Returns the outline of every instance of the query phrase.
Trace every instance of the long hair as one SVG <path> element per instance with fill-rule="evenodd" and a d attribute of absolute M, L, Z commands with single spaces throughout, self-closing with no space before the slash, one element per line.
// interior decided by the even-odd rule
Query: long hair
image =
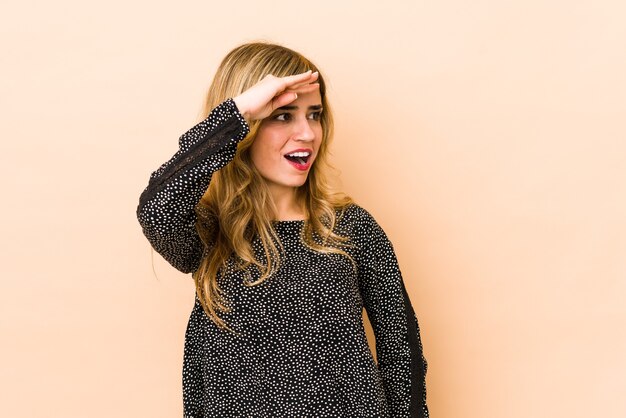
<path fill-rule="evenodd" d="M 229 265 L 229 261 L 234 261 L 234 269 L 245 271 L 247 280 L 243 281 L 249 286 L 258 285 L 274 274 L 279 268 L 283 247 L 272 225 L 276 212 L 268 187 L 251 160 L 250 149 L 261 121 L 252 121 L 250 125 L 250 132 L 238 145 L 234 160 L 213 174 L 209 187 L 196 208 L 197 219 L 196 227 L 205 247 L 205 253 L 199 268 L 193 275 L 198 298 L 209 318 L 218 326 L 232 331 L 219 316 L 219 312 L 230 312 L 230 307 L 219 285 L 218 275 L 225 272 Z M 349 196 L 334 191 L 329 181 L 329 171 L 334 168 L 328 163 L 328 149 L 333 131 L 333 118 L 326 95 L 326 85 L 320 71 L 318 80 L 323 109 L 321 116 L 322 139 L 318 153 L 308 174 L 306 182 L 296 190 L 296 201 L 304 208 L 305 220 L 300 239 L 308 248 L 321 253 L 332 253 L 346 255 L 355 267 L 354 260 L 341 248 L 352 246 L 348 238 L 337 234 L 334 230 L 339 218 L 352 200 Z M 269 74 L 280 77 L 302 73 L 308 70 L 319 71 L 315 65 L 299 53 L 280 45 L 256 42 L 242 45 L 231 51 L 220 64 L 207 94 L 202 118 L 206 118 L 212 109 L 228 98 L 235 97 Z M 253 239 L 261 239 L 265 260 L 258 260 L 252 245 Z M 253 280 L 250 271 L 251 266 L 261 273 L 257 280 Z"/>

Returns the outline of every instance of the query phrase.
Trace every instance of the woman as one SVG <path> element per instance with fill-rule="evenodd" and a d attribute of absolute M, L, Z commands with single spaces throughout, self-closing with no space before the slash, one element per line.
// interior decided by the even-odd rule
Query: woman
<path fill-rule="evenodd" d="M 310 60 L 285 47 L 263 43 L 250 43 L 232 50 L 220 65 L 207 96 L 204 119 L 180 137 L 178 152 L 152 174 L 137 208 L 138 219 L 152 247 L 181 272 L 192 273 L 196 284 L 196 301 L 187 327 L 183 368 L 184 417 L 427 417 L 425 378 L 427 366 L 422 350 L 417 320 L 408 297 L 391 243 L 371 214 L 343 194 L 334 192 L 328 185 L 328 150 L 333 125 L 323 77 Z M 375 331 L 378 366 L 374 361 L 365 336 L 362 319 L 363 306 Z"/>

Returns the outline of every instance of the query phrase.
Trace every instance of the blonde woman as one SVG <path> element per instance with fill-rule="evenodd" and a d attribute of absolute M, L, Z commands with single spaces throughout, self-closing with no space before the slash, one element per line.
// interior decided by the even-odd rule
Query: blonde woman
<path fill-rule="evenodd" d="M 192 275 L 196 285 L 195 304 L 187 326 L 183 367 L 184 417 L 391 417 L 428 417 L 425 382 L 426 368 L 417 320 L 406 292 L 391 242 L 369 212 L 329 186 L 328 148 L 332 137 L 333 123 L 324 80 L 314 64 L 295 51 L 275 44 L 249 43 L 232 50 L 223 60 L 208 91 L 203 120 L 180 137 L 178 152 L 154 172 L 140 198 L 136 214 L 150 245 L 178 270 Z M 378 365 L 374 361 L 365 336 L 361 309 L 366 309 L 375 333 Z"/>

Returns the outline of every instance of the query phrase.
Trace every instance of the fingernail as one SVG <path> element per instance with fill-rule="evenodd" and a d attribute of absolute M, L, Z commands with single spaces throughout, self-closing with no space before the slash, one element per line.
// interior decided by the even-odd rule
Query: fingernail
<path fill-rule="evenodd" d="M 294 97 L 295 95 L 294 100 L 298 98 L 298 97 L 297 93 L 294 93 Z"/>

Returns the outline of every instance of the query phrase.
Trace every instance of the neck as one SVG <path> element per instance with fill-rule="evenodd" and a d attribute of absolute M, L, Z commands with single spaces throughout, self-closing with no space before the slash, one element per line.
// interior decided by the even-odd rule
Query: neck
<path fill-rule="evenodd" d="M 298 203 L 296 197 L 296 193 L 297 189 L 295 187 L 289 188 L 280 187 L 280 188 L 270 186 L 270 191 L 274 205 L 276 217 L 277 220 L 298 220 L 304 218 L 304 212 Z"/>

